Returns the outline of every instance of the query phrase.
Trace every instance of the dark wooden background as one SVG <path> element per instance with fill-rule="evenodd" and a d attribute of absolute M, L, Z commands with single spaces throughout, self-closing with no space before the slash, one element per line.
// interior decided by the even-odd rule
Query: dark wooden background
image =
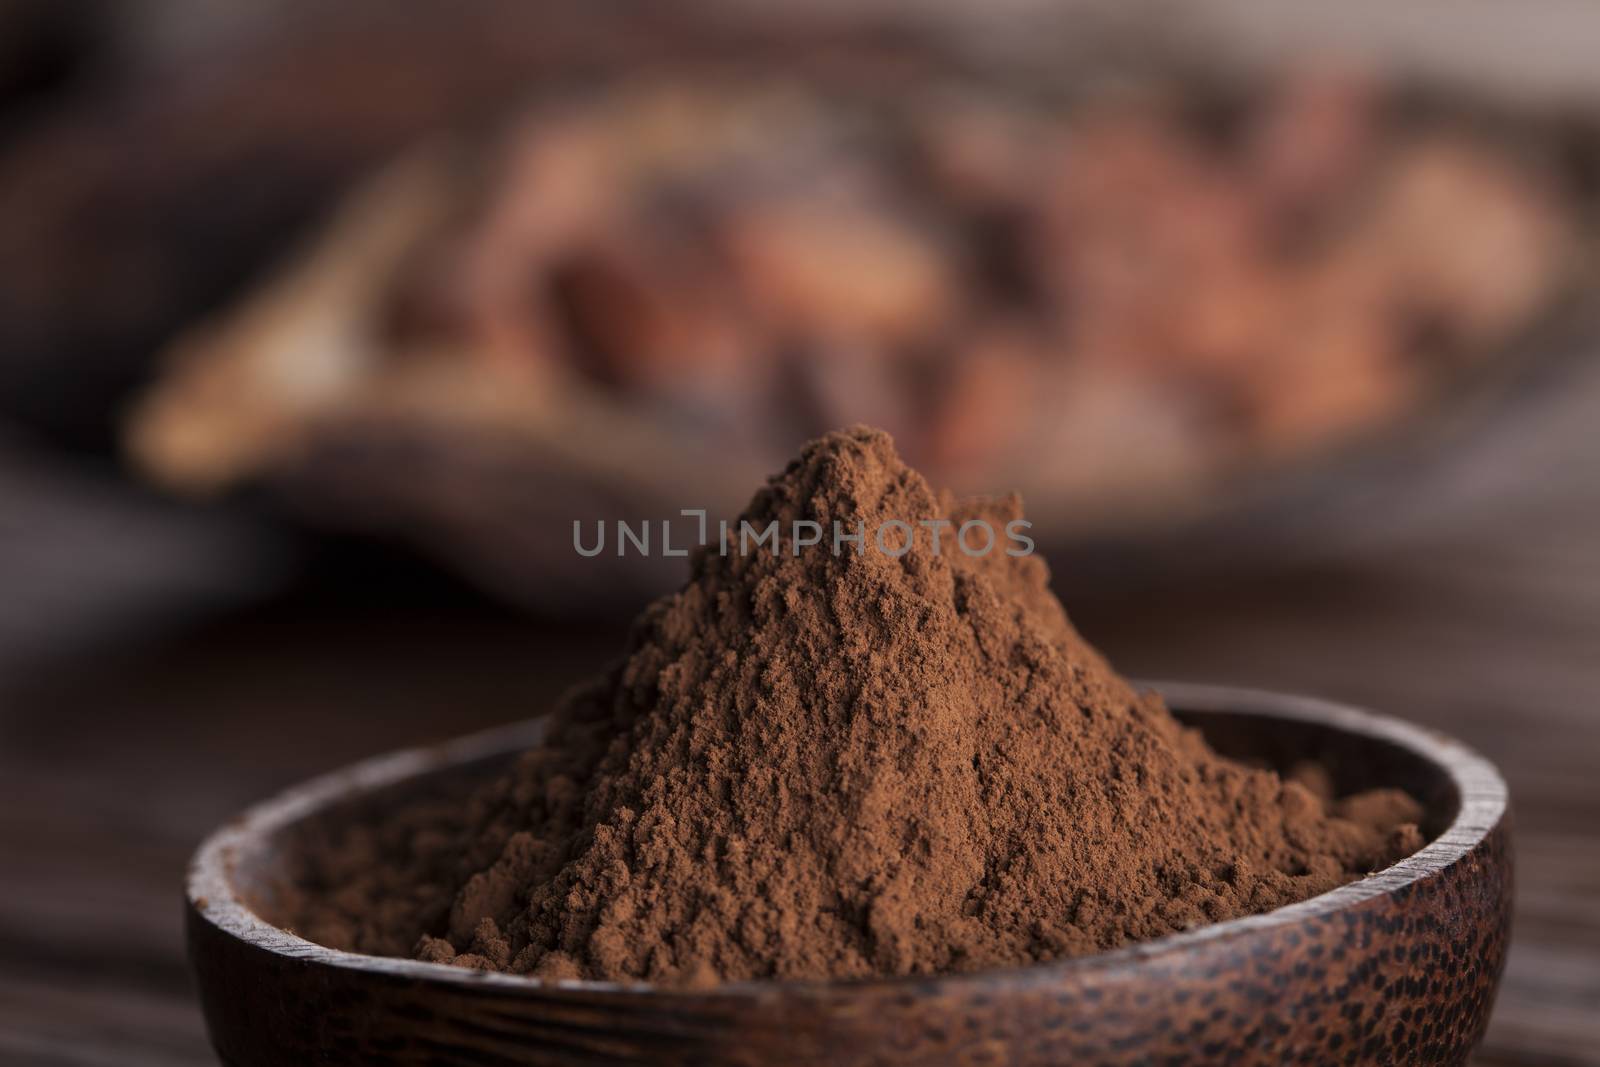
<path fill-rule="evenodd" d="M 12 443 L 0 458 L 0 1063 L 194 1065 L 212 1062 L 186 976 L 179 925 L 181 871 L 197 839 L 236 809 L 292 782 L 383 749 L 450 736 L 542 710 L 563 685 L 608 657 L 621 625 L 553 626 L 517 617 L 399 563 L 343 552 L 307 569 L 276 537 L 226 518 L 181 512 Z M 1264 685 L 1342 698 L 1437 726 L 1473 743 L 1503 767 L 1515 798 L 1519 876 L 1516 934 L 1508 972 L 1481 1064 L 1600 1064 L 1600 455 L 1600 365 L 1580 360 L 1547 385 L 1526 411 L 1457 446 L 1449 463 L 1420 480 L 1410 518 L 1336 559 L 1169 584 L 1100 582 L 1093 596 L 1061 590 L 1081 627 L 1131 673 Z"/>

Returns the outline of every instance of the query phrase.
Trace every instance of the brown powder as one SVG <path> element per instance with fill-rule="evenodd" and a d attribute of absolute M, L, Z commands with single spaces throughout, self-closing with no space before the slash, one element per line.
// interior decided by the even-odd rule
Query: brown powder
<path fill-rule="evenodd" d="M 699 983 L 744 979 L 926 974 L 1013 965 L 1093 952 L 1279 906 L 1338 886 L 1420 847 L 1417 805 L 1400 792 L 1379 791 L 1328 803 L 1303 784 L 1220 758 L 1151 696 L 1131 689 L 1072 629 L 1036 556 L 1007 556 L 1005 538 L 981 558 L 961 553 L 947 527 L 936 555 L 923 520 L 984 518 L 998 531 L 1021 514 L 1019 500 L 960 502 L 937 495 L 898 459 L 886 434 L 859 428 L 817 440 L 755 496 L 744 516 L 759 528 L 776 518 L 786 536 L 778 551 L 699 552 L 685 588 L 652 604 L 636 622 L 627 656 L 606 675 L 570 695 L 554 714 L 547 743 L 477 794 L 465 810 L 417 807 L 376 828 L 345 833 L 311 860 L 316 889 L 291 907 L 297 928 L 331 945 L 548 977 Z M 869 530 L 867 551 L 832 553 L 829 542 L 795 552 L 786 535 L 795 519 Z M 915 548 L 897 559 L 870 546 L 870 531 L 894 518 L 918 528 Z"/>

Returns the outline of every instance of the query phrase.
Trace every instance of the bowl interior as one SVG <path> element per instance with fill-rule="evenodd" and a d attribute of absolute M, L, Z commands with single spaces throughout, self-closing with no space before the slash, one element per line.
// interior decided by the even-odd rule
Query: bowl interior
<path fill-rule="evenodd" d="M 336 775 L 311 785 L 295 802 L 303 811 L 277 821 L 270 832 L 244 837 L 230 856 L 229 872 L 235 895 L 265 920 L 277 926 L 292 926 L 281 903 L 284 887 L 311 881 L 300 858 L 303 842 L 337 837 L 340 827 L 382 820 L 397 804 L 419 801 L 462 802 L 478 786 L 509 765 L 518 752 L 541 741 L 542 723 L 535 721 L 462 742 L 445 750 L 401 753 L 347 775 Z M 1461 791 L 1449 768 L 1396 740 L 1315 717 L 1282 716 L 1258 711 L 1187 708 L 1179 704 L 1172 709 L 1179 719 L 1200 730 L 1216 751 L 1241 761 L 1282 771 L 1309 760 L 1324 766 L 1338 795 L 1379 787 L 1403 788 L 1424 807 L 1423 835 L 1430 843 L 1452 824 L 1462 806 Z"/>
<path fill-rule="evenodd" d="M 1208 743 L 1221 754 L 1246 763 L 1284 771 L 1309 760 L 1327 769 L 1337 796 L 1379 788 L 1398 788 L 1410 794 L 1423 808 L 1422 834 L 1429 843 L 1454 821 L 1463 803 L 1460 789 L 1449 769 L 1411 748 L 1382 737 L 1350 731 L 1332 723 L 1310 719 L 1272 717 L 1252 712 L 1172 709 L 1180 720 L 1201 730 Z"/>
<path fill-rule="evenodd" d="M 510 766 L 520 752 L 540 742 L 543 722 L 533 722 L 528 729 L 512 733 L 498 747 L 464 759 L 438 758 L 431 767 L 417 767 L 417 773 L 396 773 L 391 780 L 368 788 L 330 789 L 302 817 L 285 820 L 269 832 L 243 841 L 231 857 L 230 875 L 236 896 L 270 924 L 287 927 L 294 925 L 283 903 L 285 887 L 297 885 L 316 893 L 316 878 L 304 860 L 307 842 L 340 840 L 343 828 L 355 825 L 378 825 L 398 807 L 420 802 L 464 805 L 475 790 Z M 405 762 L 410 753 L 400 753 L 395 761 Z M 336 783 L 337 776 L 317 784 Z"/>

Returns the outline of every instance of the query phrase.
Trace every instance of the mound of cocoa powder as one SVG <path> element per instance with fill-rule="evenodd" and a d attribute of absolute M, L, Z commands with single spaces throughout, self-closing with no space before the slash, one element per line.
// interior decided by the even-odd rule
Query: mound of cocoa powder
<path fill-rule="evenodd" d="M 746 979 L 926 974 L 1014 965 L 1093 952 L 1287 904 L 1358 878 L 1420 847 L 1417 804 L 1399 791 L 1377 791 L 1330 802 L 1302 784 L 1219 757 L 1149 694 L 1136 691 L 1076 634 L 1048 586 L 1046 565 L 1003 538 L 983 556 L 960 551 L 950 533 L 964 521 L 981 517 L 999 532 L 1021 515 L 1018 499 L 961 502 L 936 494 L 899 460 L 887 435 L 860 427 L 817 440 L 755 496 L 742 518 L 783 531 L 777 550 L 697 552 L 688 584 L 644 610 L 616 667 L 568 696 L 551 718 L 548 740 L 463 805 L 413 805 L 376 825 L 345 828 L 306 851 L 303 886 L 281 904 L 295 929 L 327 945 L 545 977 L 701 983 Z M 792 545 L 794 519 L 869 531 L 865 546 Z M 876 548 L 870 532 L 891 519 L 911 525 L 916 544 L 898 559 Z M 931 523 L 952 520 L 935 552 Z"/>

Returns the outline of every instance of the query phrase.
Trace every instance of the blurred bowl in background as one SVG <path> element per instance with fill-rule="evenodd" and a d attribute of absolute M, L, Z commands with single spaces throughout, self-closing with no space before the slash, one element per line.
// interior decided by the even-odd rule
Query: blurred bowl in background
<path fill-rule="evenodd" d="M 1524 373 L 1591 330 L 1581 300 L 1593 287 L 1592 137 L 1586 124 L 1355 67 L 1305 62 L 1266 76 L 1152 31 L 1091 25 L 971 48 L 930 26 L 891 35 L 857 24 L 750 28 L 722 19 L 707 33 L 692 19 L 639 44 L 597 44 L 590 69 L 533 63 L 489 121 L 393 122 L 387 142 L 403 150 L 359 183 L 296 258 L 168 348 L 125 425 L 138 469 L 181 494 L 260 493 L 270 506 L 316 524 L 413 541 L 507 599 L 563 610 L 628 604 L 672 584 L 681 566 L 656 554 L 574 569 L 573 520 L 670 518 L 693 506 L 726 515 L 805 438 L 859 420 L 891 429 L 911 463 L 958 492 L 1022 489 L 1043 546 L 1073 549 L 1081 570 L 1120 573 L 1208 563 L 1257 565 L 1359 525 L 1459 434 L 1508 409 Z"/>

